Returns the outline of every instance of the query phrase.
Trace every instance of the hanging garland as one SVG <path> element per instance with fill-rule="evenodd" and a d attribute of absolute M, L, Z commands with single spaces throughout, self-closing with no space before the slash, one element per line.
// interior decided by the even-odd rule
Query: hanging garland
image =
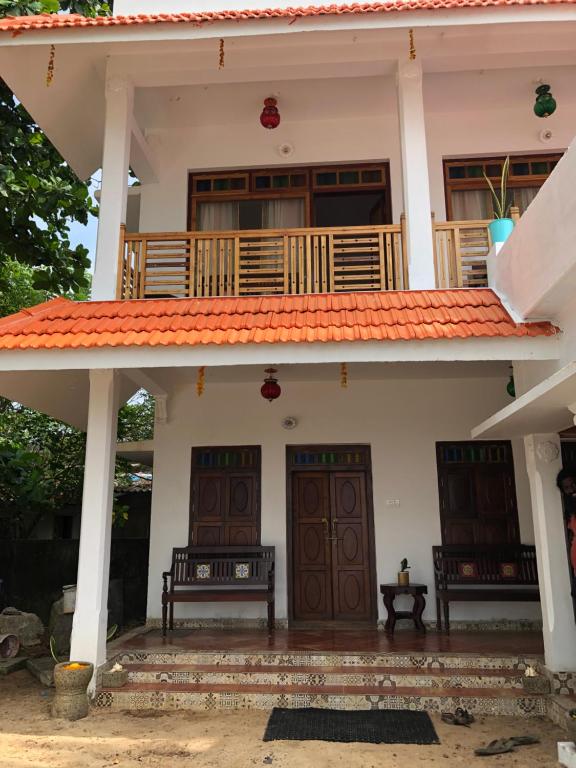
<path fill-rule="evenodd" d="M 205 386 L 205 366 L 198 367 L 196 386 L 197 396 L 201 397 L 204 392 Z"/>
<path fill-rule="evenodd" d="M 223 69 L 225 65 L 225 44 L 224 39 L 220 39 L 219 42 L 219 69 Z"/>
<path fill-rule="evenodd" d="M 416 52 L 414 38 L 414 30 L 409 28 L 409 60 L 416 60 Z"/>
<path fill-rule="evenodd" d="M 50 49 L 49 58 L 46 75 L 46 87 L 50 87 L 54 78 L 54 69 L 55 49 L 55 45 L 51 43 Z"/>
<path fill-rule="evenodd" d="M 348 387 L 348 372 L 347 363 L 341 363 L 340 368 L 340 386 L 344 389 Z"/>

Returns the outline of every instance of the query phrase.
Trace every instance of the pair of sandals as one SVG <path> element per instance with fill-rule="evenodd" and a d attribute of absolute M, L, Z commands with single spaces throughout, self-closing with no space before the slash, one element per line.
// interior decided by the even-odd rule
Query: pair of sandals
<path fill-rule="evenodd" d="M 507 753 L 516 751 L 516 747 L 541 743 L 539 738 L 530 736 L 517 736 L 504 739 L 498 739 L 491 742 L 487 746 L 476 749 L 474 753 L 478 756 L 489 756 Z"/>
<path fill-rule="evenodd" d="M 474 716 L 465 709 L 458 707 L 454 713 L 447 712 L 441 713 L 441 720 L 448 724 L 469 727 L 475 720 Z"/>

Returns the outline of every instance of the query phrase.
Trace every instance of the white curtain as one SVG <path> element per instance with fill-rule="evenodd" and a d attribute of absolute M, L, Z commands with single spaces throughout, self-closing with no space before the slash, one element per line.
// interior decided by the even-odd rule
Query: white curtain
<path fill-rule="evenodd" d="M 459 190 L 451 192 L 452 214 L 452 220 L 456 221 L 493 219 L 493 207 L 491 195 L 489 190 Z"/>
<path fill-rule="evenodd" d="M 262 229 L 284 229 L 305 227 L 304 200 L 300 198 L 298 199 L 275 199 L 262 201 Z"/>
<path fill-rule="evenodd" d="M 510 191 L 512 195 L 513 205 L 518 207 L 521 215 L 526 211 L 526 210 L 539 191 L 540 187 L 528 187 L 524 188 L 518 187 L 520 188 L 512 188 Z"/>
<path fill-rule="evenodd" d="M 238 229 L 239 223 L 239 209 L 238 202 L 233 201 L 229 202 L 222 202 L 211 202 L 199 203 L 197 207 L 197 229 L 200 231 L 226 231 Z"/>

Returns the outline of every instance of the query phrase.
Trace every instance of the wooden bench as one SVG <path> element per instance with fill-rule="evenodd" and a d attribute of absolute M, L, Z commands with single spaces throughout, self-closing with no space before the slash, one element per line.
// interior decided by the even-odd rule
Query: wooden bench
<path fill-rule="evenodd" d="M 535 547 L 530 545 L 479 545 L 471 546 L 450 545 L 432 547 L 435 577 L 437 619 L 437 630 L 442 631 L 442 604 L 444 620 L 444 630 L 449 634 L 449 603 L 456 601 L 501 601 L 540 602 Z"/>
<path fill-rule="evenodd" d="M 260 546 L 189 546 L 173 549 L 171 569 L 162 574 L 163 581 L 162 602 L 162 628 L 164 637 L 168 628 L 173 631 L 174 602 L 216 602 L 261 601 L 267 603 L 269 632 L 273 632 L 275 616 L 274 591 L 274 574 L 275 548 Z"/>

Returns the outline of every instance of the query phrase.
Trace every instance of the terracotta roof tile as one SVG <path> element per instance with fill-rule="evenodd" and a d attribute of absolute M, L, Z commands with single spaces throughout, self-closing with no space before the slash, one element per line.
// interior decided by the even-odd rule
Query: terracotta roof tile
<path fill-rule="evenodd" d="M 529 337 L 554 335 L 558 330 L 549 322 L 515 323 L 492 290 L 486 289 L 462 290 L 385 292 L 234 298 L 164 299 L 100 302 L 74 302 L 64 299 L 56 299 L 0 320 L 0 350 L 97 348 L 102 347 L 216 345 L 258 343 L 282 343 L 469 338 L 477 337 Z"/>
<path fill-rule="evenodd" d="M 383 2 L 339 4 L 282 8 L 274 8 L 221 11 L 207 11 L 191 13 L 163 13 L 108 16 L 90 18 L 75 14 L 47 14 L 0 18 L 0 31 L 12 32 L 13 36 L 29 30 L 38 30 L 72 28 L 85 28 L 184 23 L 197 25 L 219 21 L 234 21 L 285 18 L 292 20 L 305 17 L 419 11 L 431 11 L 470 8 L 490 8 L 497 7 L 574 5 L 576 0 L 384 0 Z"/>

